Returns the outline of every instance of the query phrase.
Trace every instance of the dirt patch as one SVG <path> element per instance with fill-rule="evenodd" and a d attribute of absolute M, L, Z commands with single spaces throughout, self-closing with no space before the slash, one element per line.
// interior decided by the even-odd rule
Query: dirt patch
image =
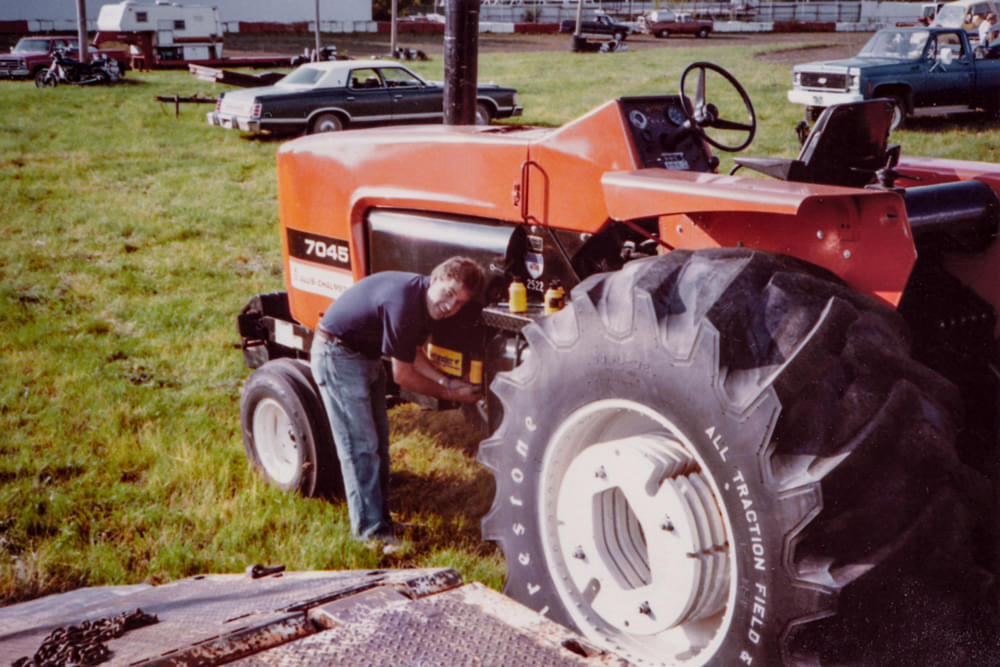
<path fill-rule="evenodd" d="M 705 39 L 682 36 L 664 39 L 643 35 L 632 35 L 626 42 L 630 50 L 681 48 L 691 50 L 709 47 L 734 46 L 747 48 L 763 61 L 789 65 L 810 60 L 845 57 L 853 54 L 871 37 L 868 33 L 720 33 Z M 230 33 L 225 36 L 226 53 L 231 56 L 248 55 L 296 55 L 316 43 L 312 34 L 250 34 Z M 564 34 L 498 34 L 484 33 L 479 36 L 479 53 L 569 51 L 571 36 Z M 389 51 L 389 36 L 375 33 L 322 34 L 322 45 L 335 45 L 340 53 L 355 57 L 385 56 Z M 434 59 L 443 56 L 443 35 L 404 33 L 397 37 L 398 46 L 417 48 Z M 790 48 L 774 50 L 766 49 L 786 42 Z"/>

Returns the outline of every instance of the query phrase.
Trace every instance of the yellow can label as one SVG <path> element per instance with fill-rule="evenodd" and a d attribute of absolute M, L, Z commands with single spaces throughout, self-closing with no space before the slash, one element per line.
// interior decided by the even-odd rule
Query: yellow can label
<path fill-rule="evenodd" d="M 428 344 L 427 349 L 427 355 L 432 364 L 440 371 L 446 374 L 458 377 L 462 377 L 462 353 L 432 344 Z"/>

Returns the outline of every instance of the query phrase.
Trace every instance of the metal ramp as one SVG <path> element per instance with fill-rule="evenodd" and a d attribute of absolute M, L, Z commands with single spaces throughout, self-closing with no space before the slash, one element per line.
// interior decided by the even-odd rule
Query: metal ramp
<path fill-rule="evenodd" d="M 32 657 L 52 631 L 140 610 L 158 618 L 156 623 L 128 630 L 123 636 L 105 641 L 111 665 L 211 665 L 229 663 L 241 665 L 507 665 L 626 665 L 624 660 L 590 646 L 580 636 L 478 583 L 465 585 L 456 571 L 448 569 L 282 572 L 254 578 L 248 574 L 206 575 L 114 596 L 102 595 L 93 603 L 64 595 L 0 609 L 0 663 L 9 664 L 22 657 Z"/>

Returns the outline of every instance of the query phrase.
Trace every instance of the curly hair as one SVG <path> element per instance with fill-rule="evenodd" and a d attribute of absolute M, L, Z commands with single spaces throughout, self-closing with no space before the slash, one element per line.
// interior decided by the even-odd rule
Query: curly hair
<path fill-rule="evenodd" d="M 477 295 L 482 288 L 484 281 L 484 272 L 480 265 L 469 257 L 456 256 L 448 259 L 436 266 L 431 273 L 431 280 L 446 279 L 454 279 L 470 292 Z"/>

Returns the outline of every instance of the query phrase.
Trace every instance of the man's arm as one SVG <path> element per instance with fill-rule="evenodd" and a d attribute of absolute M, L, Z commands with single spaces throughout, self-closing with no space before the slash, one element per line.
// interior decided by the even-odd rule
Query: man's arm
<path fill-rule="evenodd" d="M 479 400 L 481 396 L 480 387 L 442 373 L 433 367 L 422 350 L 418 350 L 414 363 L 405 362 L 392 357 L 392 366 L 393 378 L 398 385 L 415 392 L 447 400 L 470 403 Z"/>

